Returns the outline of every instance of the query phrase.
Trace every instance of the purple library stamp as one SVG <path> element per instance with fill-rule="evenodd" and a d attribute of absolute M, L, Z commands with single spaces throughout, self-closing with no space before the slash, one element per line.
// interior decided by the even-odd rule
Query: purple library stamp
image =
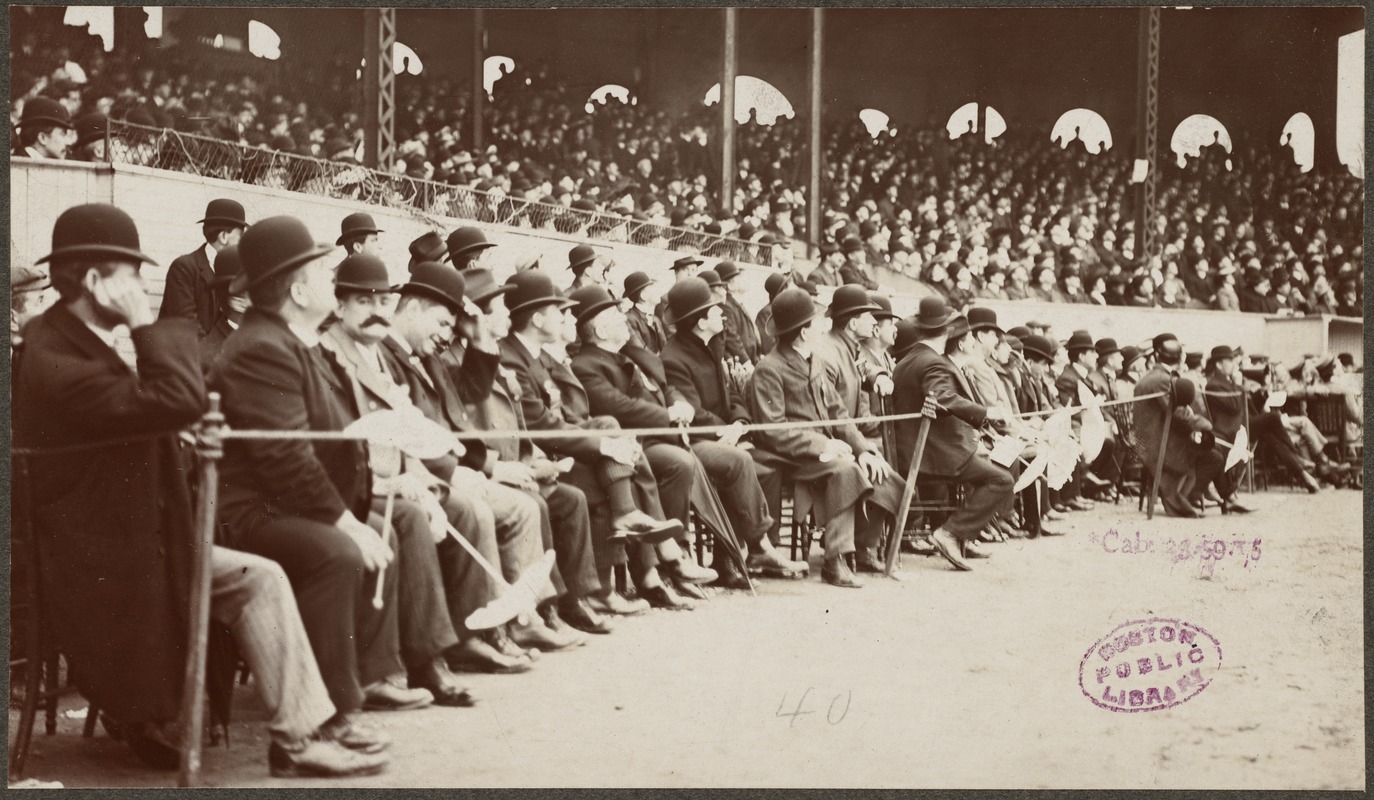
<path fill-rule="evenodd" d="M 1162 711 L 1190 700 L 1208 686 L 1221 668 L 1222 649 L 1218 641 L 1205 630 L 1188 622 L 1171 618 L 1152 618 L 1128 622 L 1118 626 L 1088 649 L 1080 663 L 1079 682 L 1083 694 L 1097 706 L 1116 712 Z"/>

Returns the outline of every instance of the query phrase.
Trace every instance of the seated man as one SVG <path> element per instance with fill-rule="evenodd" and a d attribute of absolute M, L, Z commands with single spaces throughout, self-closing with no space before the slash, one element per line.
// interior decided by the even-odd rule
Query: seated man
<path fill-rule="evenodd" d="M 1178 374 L 1183 355 L 1177 336 L 1162 333 L 1152 340 L 1156 363 L 1136 384 L 1134 397 L 1159 393 L 1163 395 L 1135 403 L 1132 419 L 1134 431 L 1141 448 L 1143 468 L 1151 480 L 1162 451 L 1163 463 L 1158 494 L 1165 512 L 1171 516 L 1194 518 L 1202 516 L 1191 502 L 1193 488 L 1198 482 L 1198 446 L 1206 436 L 1211 437 L 1212 425 L 1208 420 L 1195 414 L 1191 407 L 1196 398 L 1195 386 Z M 1164 420 L 1167 415 L 1173 416 L 1167 440 L 1164 436 Z"/>
<path fill-rule="evenodd" d="M 758 423 L 797 421 L 827 421 L 833 424 L 811 428 L 759 431 L 755 432 L 760 455 L 770 458 L 770 466 L 783 471 L 787 479 L 811 483 L 819 493 L 817 517 L 825 526 L 823 581 L 839 587 L 858 588 L 863 585 L 848 562 L 855 550 L 855 518 L 861 504 L 867 502 L 866 514 L 896 514 L 903 488 L 902 478 L 875 452 L 851 422 L 831 382 L 825 380 L 819 363 L 812 359 L 812 345 L 822 333 L 817 324 L 826 320 L 817 314 L 820 308 L 803 288 L 785 288 L 773 302 L 773 323 L 777 342 L 775 350 L 762 358 L 753 376 L 750 401 L 753 418 Z"/>
<path fill-rule="evenodd" d="M 34 538 L 47 552 L 43 575 L 54 643 L 68 659 L 72 679 L 90 701 L 117 722 L 138 755 L 157 767 L 175 769 L 179 754 L 160 728 L 178 717 L 188 631 L 189 581 L 196 540 L 189 489 L 180 467 L 176 429 L 196 421 L 206 405 L 193 322 L 178 319 L 156 322 L 138 275 L 143 256 L 133 220 L 112 205 L 84 205 L 65 210 L 54 226 L 51 275 L 60 301 L 27 326 L 28 343 L 14 376 L 14 429 L 17 448 L 57 448 L 92 443 L 93 448 L 36 456 L 19 463 L 29 485 L 20 493 Z M 265 558 L 218 546 L 211 551 L 211 618 L 229 628 L 258 685 L 270 717 L 269 761 L 273 775 L 347 776 L 373 774 L 385 768 L 387 739 L 377 733 L 369 743 L 344 735 L 281 567 Z M 119 437 L 141 437 L 132 441 L 95 444 Z"/>
<path fill-rule="evenodd" d="M 347 745 L 372 750 L 385 741 L 357 716 L 366 704 L 373 707 L 409 708 L 430 703 L 429 691 L 402 688 L 404 673 L 394 615 L 374 610 L 369 588 L 394 557 L 390 548 L 367 522 L 372 503 L 366 446 L 360 441 L 287 439 L 228 441 L 221 471 L 220 527 L 227 543 L 278 562 L 290 579 L 307 633 L 337 713 L 330 733 Z M 318 344 L 318 327 L 334 307 L 334 269 L 323 257 L 334 248 L 318 244 L 300 220 L 282 215 L 261 221 L 244 233 L 239 245 L 242 268 L 239 284 L 247 288 L 252 304 L 239 328 L 226 342 L 210 385 L 222 393 L 226 420 L 237 429 L 286 431 L 341 430 L 358 417 L 349 377 Z M 394 593 L 396 581 L 388 579 L 384 588 Z"/>
<path fill-rule="evenodd" d="M 978 447 L 978 430 L 986 420 L 1008 420 L 1008 416 L 1002 407 L 981 405 L 972 399 L 972 392 L 959 370 L 945 354 L 950 323 L 958 317 L 939 295 L 922 299 L 914 323 L 918 331 L 918 342 L 898 365 L 894 378 L 894 414 L 920 413 L 929 397 L 937 403 L 936 419 L 931 423 L 921 466 L 921 473 L 950 479 L 969 488 L 963 504 L 930 537 L 936 548 L 957 570 L 971 570 L 965 558 L 977 554 L 969 549 L 969 544 L 1010 501 L 1014 482 L 1009 471 L 995 464 Z M 898 422 L 897 445 L 899 468 L 908 469 L 921 423 L 914 419 Z"/>
<path fill-rule="evenodd" d="M 1229 346 L 1221 345 L 1212 349 L 1209 360 L 1205 399 L 1216 436 L 1234 442 L 1237 433 L 1245 425 L 1247 395 L 1239 381 L 1245 380 L 1238 370 L 1235 353 Z M 1258 407 L 1259 392 L 1253 392 L 1248 396 L 1254 401 L 1249 411 L 1248 437 L 1257 447 L 1262 444 L 1312 493 L 1320 492 L 1320 483 L 1309 471 L 1309 466 L 1299 456 L 1285 430 L 1279 413 Z"/>

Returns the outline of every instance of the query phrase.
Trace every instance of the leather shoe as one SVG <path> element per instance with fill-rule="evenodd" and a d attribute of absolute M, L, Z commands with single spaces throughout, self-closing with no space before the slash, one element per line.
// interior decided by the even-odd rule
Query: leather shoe
<path fill-rule="evenodd" d="M 679 595 L 665 583 L 649 587 L 642 587 L 640 593 L 642 598 L 647 600 L 652 607 L 674 610 L 694 610 L 695 602 Z"/>
<path fill-rule="evenodd" d="M 862 580 L 852 572 L 845 558 L 840 557 L 836 558 L 828 558 L 824 561 L 822 571 L 822 578 L 825 583 L 842 588 L 862 588 L 864 584 Z"/>
<path fill-rule="evenodd" d="M 1060 506 L 1059 508 L 1046 511 L 1043 515 L 1044 519 L 1052 521 L 1061 521 L 1065 519 L 1066 508 Z"/>
<path fill-rule="evenodd" d="M 1051 512 L 1063 515 L 1063 514 L 1067 514 L 1070 509 L 1065 503 L 1060 502 L 1051 504 Z M 1049 513 L 1045 516 L 1049 517 Z"/>
<path fill-rule="evenodd" d="M 565 599 L 561 604 L 560 616 L 564 623 L 575 629 L 587 633 L 603 635 L 611 633 L 612 629 L 608 620 L 592 608 L 586 598 Z"/>
<path fill-rule="evenodd" d="M 931 534 L 931 540 L 941 555 L 957 569 L 964 571 L 971 571 L 972 567 L 965 561 L 960 553 L 960 543 L 953 534 L 946 530 L 940 529 Z"/>
<path fill-rule="evenodd" d="M 268 760 L 271 775 L 275 777 L 346 777 L 374 775 L 383 771 L 389 763 L 389 757 L 380 753 L 366 753 L 348 749 L 336 741 L 315 734 L 294 744 L 284 744 L 273 741 L 269 746 Z"/>
<path fill-rule="evenodd" d="M 623 538 L 638 542 L 657 544 L 681 534 L 684 530 L 683 524 L 677 520 L 657 520 L 642 511 L 635 509 L 613 520 L 614 535 L 610 538 L 615 539 Z"/>
<path fill-rule="evenodd" d="M 856 558 L 857 571 L 861 573 L 871 573 L 880 574 L 885 571 L 885 564 L 877 555 L 876 550 L 869 548 L 864 548 L 857 553 Z"/>
<path fill-rule="evenodd" d="M 1222 502 L 1221 509 L 1223 514 L 1236 513 L 1242 514 L 1251 513 L 1255 510 L 1237 502 L 1233 497 Z"/>
<path fill-rule="evenodd" d="M 541 652 L 553 652 L 585 644 L 585 638 L 570 629 L 563 635 L 549 628 L 537 616 L 523 624 L 516 622 L 510 623 L 510 639 L 523 649 L 537 649 Z"/>
<path fill-rule="evenodd" d="M 337 714 L 322 725 L 318 732 L 320 736 L 336 742 L 347 749 L 370 754 L 380 753 L 390 747 L 392 742 L 391 737 L 379 728 L 365 723 L 357 714 Z"/>
<path fill-rule="evenodd" d="M 650 604 L 641 597 L 627 599 L 612 589 L 603 595 L 598 595 L 587 598 L 589 607 L 598 613 L 622 616 L 634 616 L 642 614 L 650 609 Z"/>
<path fill-rule="evenodd" d="M 413 687 L 426 690 L 433 696 L 435 705 L 446 707 L 472 707 L 476 702 L 467 687 L 463 686 L 451 672 L 442 658 L 434 658 L 424 665 L 411 671 L 409 683 Z"/>
<path fill-rule="evenodd" d="M 672 585 L 673 589 L 681 596 L 692 600 L 705 601 L 709 601 L 708 595 L 697 585 L 672 575 L 668 580 Z"/>
<path fill-rule="evenodd" d="M 684 582 L 699 584 L 711 583 L 719 577 L 717 572 L 713 569 L 699 566 L 689 555 L 685 555 L 673 564 L 670 569 L 673 576 Z"/>
<path fill-rule="evenodd" d="M 1042 527 L 1040 527 L 1038 535 L 1042 537 L 1052 537 L 1063 536 L 1066 534 L 1061 531 L 1056 531 Z"/>
<path fill-rule="evenodd" d="M 1096 507 L 1092 502 L 1081 498 L 1075 498 L 1067 501 L 1067 506 L 1071 509 L 1079 511 L 1087 511 L 1092 510 Z"/>
<path fill-rule="evenodd" d="M 729 557 L 722 557 L 716 559 L 712 566 L 718 573 L 718 579 L 710 585 L 721 588 L 745 590 L 749 588 L 750 584 L 746 577 Z"/>
<path fill-rule="evenodd" d="M 532 662 L 528 656 L 514 657 L 506 655 L 494 647 L 480 636 L 471 636 L 445 652 L 447 664 L 454 670 L 462 672 L 498 674 L 516 674 L 525 672 L 532 668 Z"/>
<path fill-rule="evenodd" d="M 1089 470 L 1085 470 L 1082 475 L 1084 482 L 1093 488 L 1102 489 L 1111 486 L 1111 483 L 1102 479 Z"/>
<path fill-rule="evenodd" d="M 991 554 L 979 547 L 978 544 L 972 541 L 965 541 L 963 544 L 962 554 L 965 559 L 986 559 L 991 557 Z"/>
<path fill-rule="evenodd" d="M 434 699 L 432 694 L 424 689 L 410 688 L 399 685 L 402 681 L 389 678 L 364 688 L 364 698 L 363 709 L 369 711 L 398 711 L 416 709 L 430 705 Z"/>
<path fill-rule="evenodd" d="M 542 652 L 536 647 L 525 648 L 518 644 L 509 637 L 508 627 L 516 623 L 512 622 L 483 632 L 484 639 L 495 649 L 505 655 L 516 658 L 526 657 L 532 661 L 537 661 Z"/>
<path fill-rule="evenodd" d="M 558 604 L 552 600 L 540 606 L 538 610 L 545 626 L 559 636 L 569 636 L 577 639 L 579 645 L 585 644 L 586 638 L 576 629 L 566 623 L 562 618 L 558 609 Z"/>

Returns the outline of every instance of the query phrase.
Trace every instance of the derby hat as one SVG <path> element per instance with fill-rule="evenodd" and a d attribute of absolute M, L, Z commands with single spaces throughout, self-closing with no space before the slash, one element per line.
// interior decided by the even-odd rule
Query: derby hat
<path fill-rule="evenodd" d="M 495 247 L 496 245 L 488 241 L 482 231 L 475 227 L 468 226 L 456 229 L 448 235 L 446 242 L 447 253 L 446 259 L 450 261 L 456 261 L 458 257 L 472 251 Z"/>
<path fill-rule="evenodd" d="M 464 307 L 465 281 L 462 275 L 452 266 L 434 262 L 422 262 L 411 269 L 410 280 L 398 289 L 402 295 L 415 295 L 439 302 L 457 315 Z"/>
<path fill-rule="evenodd" d="M 939 331 L 944 329 L 955 316 L 955 312 L 949 308 L 944 298 L 937 294 L 921 298 L 917 314 L 914 319 L 916 326 L 925 332 Z"/>
<path fill-rule="evenodd" d="M 97 112 L 91 112 L 78 117 L 74 122 L 73 127 L 77 133 L 77 139 L 75 145 L 78 148 L 97 141 L 103 141 L 108 127 L 108 119 L 104 114 Z"/>
<path fill-rule="evenodd" d="M 218 287 L 225 286 L 230 286 L 242 271 L 242 263 L 240 254 L 237 246 L 228 246 L 217 252 L 213 266 L 214 276 L 211 284 Z"/>
<path fill-rule="evenodd" d="M 11 293 L 20 293 L 40 291 L 51 287 L 50 277 L 47 273 L 37 269 L 24 267 L 19 267 L 12 272 Z"/>
<path fill-rule="evenodd" d="M 871 301 L 868 293 L 860 284 L 847 284 L 836 289 L 833 293 L 827 313 L 832 319 L 843 320 L 869 312 L 880 311 L 881 307 Z"/>
<path fill-rule="evenodd" d="M 1057 345 L 1047 337 L 1040 335 L 1030 335 L 1023 343 L 1025 353 L 1029 356 L 1037 356 L 1047 361 L 1052 361 L 1055 353 L 1057 350 Z"/>
<path fill-rule="evenodd" d="M 668 309 L 671 321 L 680 325 L 696 315 L 703 313 L 713 306 L 721 305 L 722 301 L 715 298 L 708 283 L 699 277 L 691 277 L 675 283 L 669 290 L 667 294 Z"/>
<path fill-rule="evenodd" d="M 790 283 L 790 277 L 784 273 L 775 272 L 768 275 L 764 283 L 764 287 L 770 302 L 774 299 L 779 292 Z"/>
<path fill-rule="evenodd" d="M 251 225 L 243 234 L 238 246 L 243 267 L 242 271 L 230 287 L 230 292 L 238 292 L 269 278 L 301 266 L 334 250 L 336 246 L 316 241 L 304 223 L 294 217 L 283 215 L 265 219 Z"/>
<path fill-rule="evenodd" d="M 820 315 L 822 309 L 804 289 L 793 287 L 782 290 L 770 305 L 773 310 L 773 323 L 775 335 L 780 337 L 803 327 Z"/>
<path fill-rule="evenodd" d="M 124 257 L 138 262 L 157 263 L 141 251 L 137 228 L 132 218 L 119 208 L 108 204 L 87 204 L 72 207 L 63 212 L 55 222 L 52 235 L 52 251 L 34 263 L 59 262 L 72 257 L 93 256 Z"/>
<path fill-rule="evenodd" d="M 1028 327 L 1023 325 L 1021 326 L 1016 326 L 1007 330 L 1006 334 L 1022 341 L 1032 335 Z"/>
<path fill-rule="evenodd" d="M 985 329 L 991 329 L 1001 333 L 1006 333 L 998 325 L 996 310 L 985 308 L 974 308 L 968 309 L 967 318 L 971 332 L 975 332 Z"/>
<path fill-rule="evenodd" d="M 699 271 L 697 276 L 706 282 L 711 289 L 724 287 L 724 282 L 716 271 L 712 269 L 708 269 Z"/>
<path fill-rule="evenodd" d="M 358 212 L 346 216 L 341 222 L 341 234 L 336 241 L 336 245 L 344 245 L 348 240 L 382 232 L 376 225 L 372 216 L 364 212 Z"/>
<path fill-rule="evenodd" d="M 856 236 L 848 236 L 842 241 L 841 248 L 845 254 L 863 251 L 863 246 L 861 240 Z"/>
<path fill-rule="evenodd" d="M 409 244 L 408 248 L 412 263 L 418 263 L 426 261 L 442 261 L 446 253 L 446 246 L 443 238 L 437 231 L 428 231 L 415 239 Z"/>
<path fill-rule="evenodd" d="M 354 292 L 377 293 L 391 293 L 398 289 L 390 283 L 387 267 L 381 259 L 373 255 L 364 253 L 355 253 L 347 256 L 337 267 L 335 281 L 337 294 L 345 290 Z"/>
<path fill-rule="evenodd" d="M 576 274 L 580 274 L 586 271 L 597 258 L 597 254 L 592 246 L 584 244 L 573 247 L 569 252 L 569 269 Z"/>
<path fill-rule="evenodd" d="M 574 303 L 573 308 L 574 315 L 579 325 L 593 318 L 603 311 L 617 306 L 619 302 L 611 294 L 607 288 L 598 284 L 580 287 L 569 293 L 567 299 Z"/>
<path fill-rule="evenodd" d="M 478 305 L 482 305 L 491 299 L 508 291 L 510 286 L 496 282 L 491 270 L 483 268 L 473 268 L 465 270 L 461 273 L 465 281 L 465 295 Z"/>
<path fill-rule="evenodd" d="M 827 240 L 819 245 L 819 251 L 822 256 L 827 256 L 839 252 L 840 249 L 838 245 L 832 241 Z"/>
<path fill-rule="evenodd" d="M 197 220 L 197 224 L 216 223 L 234 225 L 244 228 L 248 227 L 245 210 L 242 204 L 234 200 L 220 198 L 209 201 L 202 219 Z"/>
<path fill-rule="evenodd" d="M 1085 331 L 1075 331 L 1070 337 L 1066 344 L 1066 348 L 1071 356 L 1083 351 L 1094 349 L 1094 342 L 1090 334 Z"/>
<path fill-rule="evenodd" d="M 964 315 L 960 314 L 951 319 L 947 327 L 947 340 L 951 342 L 970 333 L 970 327 L 967 319 Z"/>
<path fill-rule="evenodd" d="M 742 272 L 741 268 L 733 261 L 722 261 L 713 268 L 722 281 L 728 282 Z"/>
<path fill-rule="evenodd" d="M 28 100 L 25 104 L 17 127 L 23 129 L 27 127 L 35 127 L 42 124 L 56 125 L 70 130 L 74 129 L 69 115 L 65 107 L 59 102 L 50 98 L 42 97 L 36 97 Z"/>
<path fill-rule="evenodd" d="M 800 288 L 805 291 L 814 298 L 819 298 L 819 290 L 816 283 L 807 279 L 805 279 L 797 283 L 797 288 Z"/>
<path fill-rule="evenodd" d="M 1225 345 L 1219 345 L 1211 349 L 1209 360 L 1213 362 L 1228 359 L 1233 359 L 1237 357 L 1238 353 L 1230 347 Z"/>
<path fill-rule="evenodd" d="M 874 313 L 875 319 L 879 320 L 890 319 L 899 319 L 899 315 L 893 312 L 891 302 L 889 298 L 876 292 L 870 292 L 869 295 L 870 302 L 879 307 Z"/>
<path fill-rule="evenodd" d="M 1104 357 L 1111 354 L 1121 352 L 1121 350 L 1118 346 L 1116 340 L 1111 338 L 1104 338 L 1099 340 L 1095 343 L 1094 347 L 1099 357 Z"/>
<path fill-rule="evenodd" d="M 633 302 L 639 302 L 641 292 L 653 282 L 651 278 L 644 271 L 636 271 L 626 277 L 623 286 L 623 296 Z"/>
<path fill-rule="evenodd" d="M 892 351 L 893 360 L 900 361 L 920 340 L 921 332 L 911 320 L 905 319 L 899 319 L 896 324 L 896 336 Z"/>
<path fill-rule="evenodd" d="M 1122 369 L 1124 370 L 1128 368 L 1146 353 L 1142 349 L 1129 345 L 1121 349 L 1121 353 L 1123 357 Z"/>
<path fill-rule="evenodd" d="M 694 256 L 685 256 L 674 261 L 671 268 L 674 271 L 695 265 L 700 265 L 704 263 L 703 260 Z"/>
<path fill-rule="evenodd" d="M 547 305 L 556 305 L 565 309 L 574 306 L 573 302 L 563 297 L 556 289 L 549 275 L 539 268 L 515 272 L 507 281 L 506 305 L 512 315 L 523 311 L 534 310 Z"/>

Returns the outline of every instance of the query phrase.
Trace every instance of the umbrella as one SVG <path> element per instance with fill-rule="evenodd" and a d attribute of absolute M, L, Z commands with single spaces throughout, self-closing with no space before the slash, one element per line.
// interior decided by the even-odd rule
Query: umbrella
<path fill-rule="evenodd" d="M 1239 463 L 1249 461 L 1251 455 L 1249 449 L 1248 434 L 1245 428 L 1241 427 L 1237 431 L 1226 458 L 1224 469 L 1228 471 Z"/>
<path fill-rule="evenodd" d="M 755 592 L 748 574 L 743 549 L 730 523 L 724 507 L 702 463 L 691 450 L 689 437 L 682 433 L 682 441 L 693 465 L 694 477 L 689 495 L 689 502 L 701 522 L 713 532 L 717 545 L 724 545 L 727 554 L 738 566 L 745 579 L 751 593 Z"/>

